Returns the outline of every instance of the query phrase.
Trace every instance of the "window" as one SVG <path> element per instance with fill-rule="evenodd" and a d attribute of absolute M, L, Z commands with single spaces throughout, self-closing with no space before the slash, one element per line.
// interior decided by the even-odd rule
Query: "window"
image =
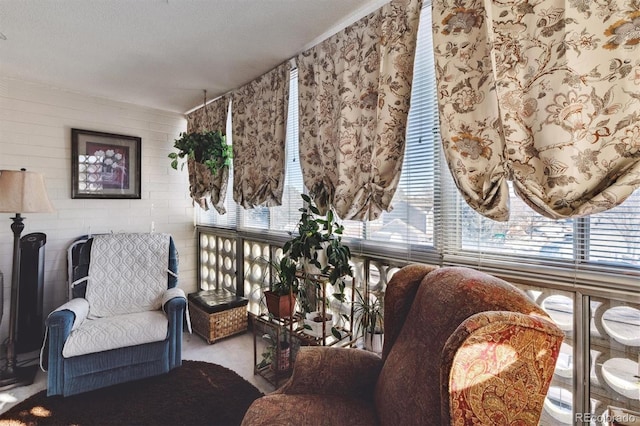
<path fill-rule="evenodd" d="M 615 275 L 610 279 L 623 281 L 622 276 L 627 275 L 632 280 L 640 275 L 640 193 L 636 192 L 623 203 L 614 209 L 588 217 L 559 220 L 552 220 L 537 214 L 510 190 L 510 201 L 511 213 L 509 222 L 496 222 L 486 218 L 471 209 L 462 199 L 449 176 L 445 183 L 447 189 L 443 198 L 454 201 L 444 208 L 442 214 L 443 222 L 442 249 L 446 263 L 463 263 L 482 266 L 493 263 L 503 263 L 503 268 L 526 270 L 526 265 L 537 265 L 536 269 L 531 270 L 531 274 L 539 274 L 542 266 L 549 269 L 548 273 L 557 276 L 564 275 L 566 281 L 574 281 L 580 271 L 597 271 Z"/>
<path fill-rule="evenodd" d="M 507 222 L 496 222 L 485 218 L 470 208 L 458 193 L 442 155 L 439 134 L 434 65 L 432 47 L 430 5 L 426 4 L 423 10 L 418 37 L 411 105 L 407 130 L 407 142 L 401 179 L 394 199 L 392 212 L 384 212 L 378 220 L 370 222 L 344 221 L 345 237 L 356 243 L 383 252 L 398 250 L 405 253 L 404 259 L 412 259 L 413 251 L 422 253 L 418 260 L 425 260 L 425 251 L 442 257 L 444 264 L 493 265 L 494 269 L 521 270 L 529 264 L 531 274 L 537 274 L 541 265 L 554 277 L 562 277 L 567 281 L 575 280 L 577 270 L 597 270 L 619 276 L 620 268 L 625 268 L 629 277 L 637 279 L 640 273 L 640 193 L 636 192 L 625 203 L 609 211 L 589 217 L 554 221 L 536 213 L 511 191 L 511 219 Z M 239 228 L 283 232 L 295 230 L 301 204 L 300 193 L 304 191 L 298 155 L 298 112 L 297 69 L 291 72 L 286 154 L 287 158 L 283 206 L 248 210 L 236 208 L 229 195 L 227 219 L 214 213 L 200 215 L 201 223 L 236 227 L 236 216 Z"/>
<path fill-rule="evenodd" d="M 502 256 L 507 255 L 511 257 L 515 255 L 531 257 L 533 255 L 545 258 L 552 258 L 573 259 L 573 220 L 554 221 L 536 213 L 510 190 L 510 203 L 511 213 L 509 222 L 497 222 L 489 219 L 477 213 L 463 201 L 454 185 L 450 175 L 447 180 L 447 199 L 455 201 L 454 207 L 443 216 L 445 230 L 449 226 L 460 229 L 460 233 L 443 235 L 443 246 L 446 252 L 453 254 L 462 251 L 477 252 L 484 256 Z"/>
<path fill-rule="evenodd" d="M 432 51 L 432 38 L 430 13 L 423 12 L 419 26 L 412 89 L 411 107 L 408 119 L 405 157 L 399 185 L 394 198 L 392 211 L 383 213 L 378 220 L 364 223 L 364 235 L 366 239 L 406 245 L 434 246 L 434 215 L 437 198 L 436 193 L 437 160 L 439 150 L 438 113 L 436 96 L 434 63 Z"/>
<path fill-rule="evenodd" d="M 583 232 L 588 233 L 589 237 L 586 247 L 586 259 L 590 262 L 604 266 L 610 266 L 615 265 L 640 267 L 640 192 L 636 191 L 622 204 L 611 210 L 582 219 L 581 225 Z"/>

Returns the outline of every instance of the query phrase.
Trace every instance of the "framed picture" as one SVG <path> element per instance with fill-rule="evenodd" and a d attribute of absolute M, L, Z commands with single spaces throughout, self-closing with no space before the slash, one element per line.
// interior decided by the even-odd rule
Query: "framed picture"
<path fill-rule="evenodd" d="M 77 129 L 72 129 L 72 198 L 125 199 L 141 199 L 141 138 L 137 137 Z"/>

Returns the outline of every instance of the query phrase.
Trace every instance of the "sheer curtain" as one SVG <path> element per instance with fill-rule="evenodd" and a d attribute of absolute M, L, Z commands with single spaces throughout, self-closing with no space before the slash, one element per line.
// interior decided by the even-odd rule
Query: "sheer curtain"
<path fill-rule="evenodd" d="M 637 0 L 607 1 L 552 0 L 513 2 L 482 0 L 460 2 L 453 8 L 448 0 L 433 0 L 434 37 L 441 129 L 446 158 L 457 186 L 470 206 L 487 217 L 501 221 L 509 218 L 509 194 L 507 181 L 512 180 L 515 193 L 540 214 L 555 219 L 583 216 L 607 210 L 623 202 L 640 184 L 640 14 Z"/>
<path fill-rule="evenodd" d="M 388 211 L 400 178 L 405 145 L 407 116 L 409 108 L 416 40 L 421 4 L 421 0 L 395 0 L 298 56 L 300 128 L 300 157 L 305 185 L 322 211 L 332 206 L 341 219 L 374 220 L 384 211 Z"/>

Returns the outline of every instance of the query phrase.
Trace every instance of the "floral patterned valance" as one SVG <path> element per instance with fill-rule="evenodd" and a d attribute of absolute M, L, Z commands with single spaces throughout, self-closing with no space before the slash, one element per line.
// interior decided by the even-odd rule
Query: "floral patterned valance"
<path fill-rule="evenodd" d="M 233 192 L 234 200 L 245 208 L 253 208 L 257 206 L 281 206 L 284 186 L 286 121 L 288 108 L 289 88 L 289 65 L 288 61 L 233 92 L 232 105 L 234 172 L 234 185 Z"/>
<path fill-rule="evenodd" d="M 640 184 L 640 0 L 553 0 L 506 2 L 494 0 L 457 1 L 433 0 L 434 44 L 436 60 L 442 138 L 446 157 L 456 184 L 471 207 L 487 217 L 497 220 L 508 220 L 509 212 L 507 180 L 512 180 L 516 193 L 540 214 L 555 219 L 588 215 L 614 207 L 624 201 Z"/>
<path fill-rule="evenodd" d="M 330 204 L 341 219 L 374 220 L 384 211 L 388 211 L 399 181 L 404 153 L 406 124 L 409 107 L 416 41 L 421 4 L 421 0 L 395 0 L 316 46 L 300 54 L 297 59 L 299 73 L 300 155 L 304 182 L 319 207 L 324 213 Z"/>

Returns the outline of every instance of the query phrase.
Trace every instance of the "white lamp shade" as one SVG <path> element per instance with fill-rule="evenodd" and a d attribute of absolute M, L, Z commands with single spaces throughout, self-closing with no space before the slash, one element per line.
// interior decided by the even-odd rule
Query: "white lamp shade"
<path fill-rule="evenodd" d="M 43 176 L 39 173 L 24 171 L 0 170 L 0 212 L 11 213 L 52 213 L 54 210 L 49 200 L 46 189 Z"/>

